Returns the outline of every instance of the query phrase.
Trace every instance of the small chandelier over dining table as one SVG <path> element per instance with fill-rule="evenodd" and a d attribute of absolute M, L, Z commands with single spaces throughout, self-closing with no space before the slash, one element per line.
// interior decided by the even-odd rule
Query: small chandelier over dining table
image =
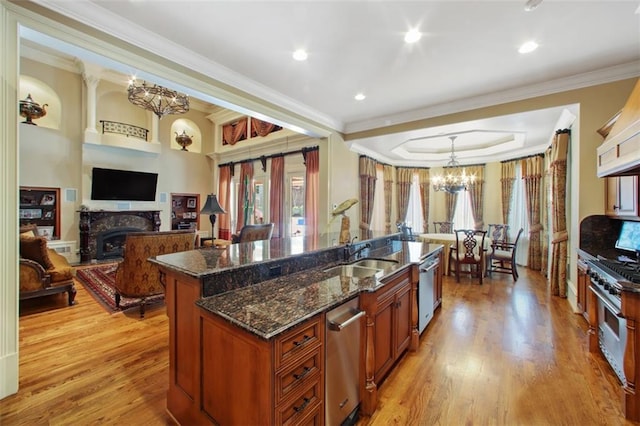
<path fill-rule="evenodd" d="M 439 191 L 451 193 L 455 193 L 463 190 L 467 191 L 469 186 L 475 181 L 475 175 L 467 175 L 464 168 L 460 168 L 454 152 L 454 142 L 457 136 L 449 136 L 451 143 L 451 156 L 449 161 L 445 167 L 445 174 L 440 176 L 436 176 L 432 178 L 433 187 L 435 191 Z M 457 167 L 448 174 L 446 169 L 452 169 Z"/>
<path fill-rule="evenodd" d="M 189 96 L 156 84 L 151 85 L 144 81 L 140 82 L 134 78 L 129 79 L 128 94 L 128 100 L 135 105 L 151 111 L 158 116 L 159 119 L 166 115 L 175 114 L 182 114 L 189 111 Z"/>

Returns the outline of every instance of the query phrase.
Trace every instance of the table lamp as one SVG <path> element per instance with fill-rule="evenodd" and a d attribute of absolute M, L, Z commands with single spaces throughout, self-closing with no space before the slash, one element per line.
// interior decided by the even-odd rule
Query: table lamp
<path fill-rule="evenodd" d="M 212 228 L 212 232 L 211 234 L 212 238 L 215 238 L 213 234 L 214 232 L 214 227 L 216 219 L 216 214 L 221 214 L 227 213 L 220 205 L 215 194 L 208 194 L 206 202 L 199 214 L 208 214 L 211 224 Z"/>

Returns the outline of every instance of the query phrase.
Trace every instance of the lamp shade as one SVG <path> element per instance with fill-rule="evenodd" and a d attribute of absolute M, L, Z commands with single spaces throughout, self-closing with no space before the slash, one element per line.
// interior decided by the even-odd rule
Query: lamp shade
<path fill-rule="evenodd" d="M 218 214 L 223 213 L 221 214 L 227 213 L 220 205 L 217 199 L 217 196 L 213 194 L 208 194 L 206 202 L 199 214 Z"/>

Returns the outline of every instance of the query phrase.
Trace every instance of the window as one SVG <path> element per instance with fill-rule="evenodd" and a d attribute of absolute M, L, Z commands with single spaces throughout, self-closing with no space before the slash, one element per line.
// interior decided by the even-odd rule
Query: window
<path fill-rule="evenodd" d="M 384 232 L 386 229 L 385 224 L 386 220 L 385 216 L 384 185 L 384 177 L 383 166 L 380 164 L 376 164 L 376 184 L 370 228 L 372 230 Z"/>
<path fill-rule="evenodd" d="M 409 202 L 406 216 L 404 220 L 408 226 L 412 228 L 412 233 L 417 234 L 422 233 L 423 229 L 424 219 L 419 187 L 418 175 L 414 173 L 410 189 Z"/>
<path fill-rule="evenodd" d="M 516 172 L 511 203 L 511 213 L 508 221 L 509 227 L 509 234 L 510 241 L 513 241 L 517 235 L 518 230 L 521 228 L 524 230 L 519 240 L 516 255 L 516 262 L 518 265 L 527 266 L 528 262 L 529 232 L 528 216 L 525 186 L 525 182 L 522 178 L 522 168 L 519 161 L 516 165 Z"/>
<path fill-rule="evenodd" d="M 453 225 L 454 229 L 475 229 L 475 221 L 472 212 L 470 192 L 466 191 L 460 191 L 457 195 L 457 199 L 453 219 Z"/>
<path fill-rule="evenodd" d="M 287 175 L 287 181 L 285 199 L 285 218 L 288 218 L 289 224 L 287 231 L 287 236 L 301 236 L 305 235 L 305 211 L 304 207 L 305 197 L 305 175 L 303 171 L 302 173 L 291 173 Z"/>
<path fill-rule="evenodd" d="M 265 176 L 255 177 L 253 182 L 254 194 L 254 205 L 252 223 L 257 224 L 269 223 L 269 214 L 267 200 L 267 177 Z"/>

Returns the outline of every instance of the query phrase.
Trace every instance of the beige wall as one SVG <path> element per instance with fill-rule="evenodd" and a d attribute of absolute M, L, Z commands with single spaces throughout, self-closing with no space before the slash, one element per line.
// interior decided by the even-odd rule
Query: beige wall
<path fill-rule="evenodd" d="M 20 179 L 20 186 L 40 186 L 61 188 L 61 239 L 75 241 L 79 239 L 79 219 L 77 211 L 82 203 L 93 209 L 115 209 L 117 203 L 91 200 L 91 173 L 93 167 L 101 167 L 152 172 L 159 173 L 156 202 L 130 202 L 131 209 L 161 209 L 162 230 L 171 229 L 170 193 L 199 193 L 202 204 L 206 198 L 206 194 L 215 191 L 213 177 L 213 161 L 203 153 L 186 152 L 170 148 L 174 135 L 171 131 L 171 123 L 178 118 L 186 118 L 194 122 L 200 129 L 205 150 L 209 150 L 213 143 L 213 124 L 206 117 L 207 113 L 192 109 L 188 113 L 177 116 L 167 116 L 160 120 L 157 138 L 161 146 L 160 154 L 100 145 L 83 143 L 84 128 L 83 123 L 84 110 L 83 91 L 84 84 L 80 75 L 27 59 L 21 59 L 21 74 L 38 79 L 52 88 L 61 99 L 63 110 L 60 130 L 37 126 L 19 125 Z M 151 113 L 127 102 L 125 87 L 108 81 L 101 81 L 97 91 L 96 124 L 100 129 L 100 120 L 118 121 L 147 128 L 151 127 Z M 64 192 L 68 188 L 77 190 L 76 202 L 65 201 Z M 201 222 L 201 229 L 209 231 L 208 222 Z M 166 194 L 165 202 L 161 202 L 160 193 Z"/>

